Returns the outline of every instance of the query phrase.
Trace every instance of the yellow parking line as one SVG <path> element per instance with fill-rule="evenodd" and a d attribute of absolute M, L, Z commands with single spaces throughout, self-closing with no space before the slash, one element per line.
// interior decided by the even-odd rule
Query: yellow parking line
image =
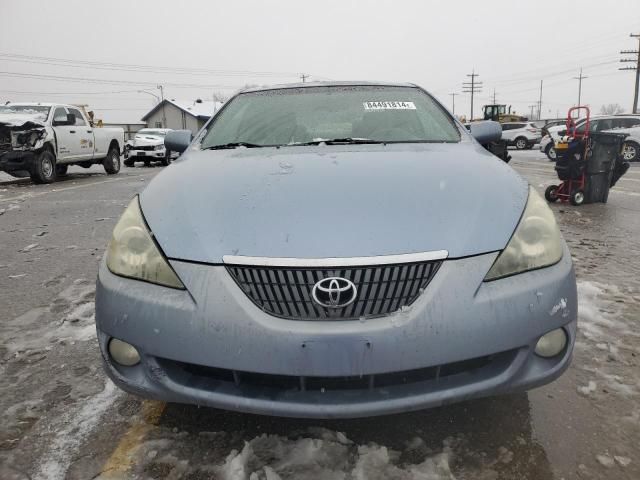
<path fill-rule="evenodd" d="M 152 400 L 144 400 L 142 406 L 142 420 L 131 425 L 121 438 L 117 446 L 103 466 L 100 479 L 122 479 L 133 463 L 134 457 L 148 433 L 153 427 L 157 425 L 166 406 L 166 403 Z"/>

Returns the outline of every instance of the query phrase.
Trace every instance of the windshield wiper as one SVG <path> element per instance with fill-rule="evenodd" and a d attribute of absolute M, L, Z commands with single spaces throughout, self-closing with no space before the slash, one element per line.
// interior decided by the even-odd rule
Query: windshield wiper
<path fill-rule="evenodd" d="M 255 144 L 246 142 L 232 142 L 224 144 L 216 145 L 203 148 L 206 150 L 229 149 L 238 148 L 236 147 L 257 148 L 264 147 L 264 145 Z"/>
<path fill-rule="evenodd" d="M 329 145 L 346 144 L 383 144 L 388 142 L 364 138 L 345 137 L 345 138 L 324 139 L 320 139 L 307 142 L 303 142 L 291 143 L 286 146 L 297 146 L 314 145 L 318 145 L 322 143 Z"/>

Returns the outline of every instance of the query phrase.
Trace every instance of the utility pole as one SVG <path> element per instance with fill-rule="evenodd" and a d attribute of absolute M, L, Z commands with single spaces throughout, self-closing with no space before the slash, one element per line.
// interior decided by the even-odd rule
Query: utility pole
<path fill-rule="evenodd" d="M 473 116 L 474 96 L 476 93 L 480 93 L 482 89 L 482 82 L 475 81 L 475 78 L 479 76 L 479 74 L 475 74 L 475 70 L 472 70 L 472 74 L 467 74 L 466 76 L 471 78 L 471 82 L 463 82 L 463 93 L 471 93 L 471 106 L 470 117 L 469 121 L 473 121 Z"/>
<path fill-rule="evenodd" d="M 452 98 L 452 114 L 455 115 L 455 96 L 460 95 L 457 93 L 449 93 L 449 94 Z"/>
<path fill-rule="evenodd" d="M 496 102 L 496 91 L 494 87 L 493 92 L 493 103 L 495 106 Z"/>
<path fill-rule="evenodd" d="M 303 73 L 299 75 L 301 76 L 300 77 L 302 81 L 302 83 L 305 83 L 306 79 L 310 76 L 308 75 Z"/>
<path fill-rule="evenodd" d="M 538 120 L 541 120 L 542 108 L 542 98 L 543 84 L 543 80 L 541 80 L 540 83 L 540 91 L 538 105 Z"/>
<path fill-rule="evenodd" d="M 529 105 L 530 111 L 530 115 L 529 120 L 533 120 L 534 110 L 537 106 L 536 104 L 532 105 Z"/>
<path fill-rule="evenodd" d="M 587 76 L 583 76 L 582 71 L 582 67 L 580 70 L 580 75 L 577 77 L 572 77 L 575 79 L 579 80 L 578 100 L 578 102 L 577 106 L 581 106 L 581 90 L 582 80 L 588 78 Z"/>
<path fill-rule="evenodd" d="M 165 107 L 164 98 L 163 85 L 157 85 L 157 87 L 160 91 L 161 95 L 162 111 L 163 123 L 163 128 L 167 128 L 166 119 Z"/>
<path fill-rule="evenodd" d="M 629 62 L 633 62 L 637 65 L 628 67 L 622 67 L 618 70 L 635 70 L 636 73 L 635 78 L 634 99 L 632 113 L 638 113 L 638 100 L 640 84 L 640 34 L 630 34 L 630 37 L 637 38 L 639 43 L 638 50 L 626 50 L 620 51 L 620 54 L 625 55 L 635 55 L 636 58 L 623 58 L 619 61 L 624 63 Z"/>

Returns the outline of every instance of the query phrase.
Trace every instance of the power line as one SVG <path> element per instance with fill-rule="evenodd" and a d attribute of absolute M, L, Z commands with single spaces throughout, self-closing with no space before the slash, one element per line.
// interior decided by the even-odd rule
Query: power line
<path fill-rule="evenodd" d="M 128 64 L 67 59 L 52 57 L 35 56 L 6 53 L 0 53 L 0 56 L 15 62 L 46 64 L 60 66 L 64 66 L 76 68 L 88 68 L 113 70 L 136 71 L 151 73 L 170 73 L 200 75 L 239 76 L 274 76 L 278 77 L 297 76 L 297 73 L 289 72 L 260 71 L 242 70 L 222 70 L 201 68 L 183 67 L 173 67 L 133 64 Z"/>
<path fill-rule="evenodd" d="M 582 80 L 590 77 L 584 76 L 583 77 L 582 69 L 581 67 L 580 71 L 580 75 L 577 77 L 572 77 L 575 79 L 579 80 L 578 95 L 578 102 L 577 106 L 580 106 L 581 104 L 581 92 Z"/>
<path fill-rule="evenodd" d="M 463 93 L 471 93 L 471 102 L 470 121 L 473 121 L 474 97 L 475 93 L 480 93 L 482 88 L 482 82 L 478 82 L 474 79 L 480 75 L 476 74 L 474 70 L 472 70 L 472 74 L 467 74 L 466 76 L 471 78 L 471 82 L 463 82 Z"/>
<path fill-rule="evenodd" d="M 630 37 L 639 39 L 638 50 L 626 50 L 620 51 L 620 54 L 625 55 L 635 55 L 635 58 L 623 58 L 619 61 L 624 63 L 631 62 L 635 63 L 635 66 L 620 67 L 619 70 L 635 70 L 635 80 L 634 97 L 632 113 L 637 113 L 638 109 L 638 99 L 640 84 L 640 34 L 630 34 Z"/>
<path fill-rule="evenodd" d="M 452 98 L 452 115 L 455 115 L 455 96 L 460 95 L 457 93 L 449 93 L 449 94 Z"/>
<path fill-rule="evenodd" d="M 117 85 L 128 85 L 151 86 L 155 88 L 159 82 L 124 80 L 112 80 L 93 78 L 78 77 L 54 75 L 35 74 L 20 72 L 12 72 L 0 71 L 0 75 L 21 78 L 25 78 L 42 79 L 56 81 L 63 81 L 98 84 Z M 170 86 L 176 88 L 195 88 L 210 89 L 214 88 L 229 89 L 234 89 L 241 88 L 237 85 L 227 85 L 211 84 L 207 85 L 201 84 L 171 83 L 167 82 L 161 82 L 165 86 Z"/>

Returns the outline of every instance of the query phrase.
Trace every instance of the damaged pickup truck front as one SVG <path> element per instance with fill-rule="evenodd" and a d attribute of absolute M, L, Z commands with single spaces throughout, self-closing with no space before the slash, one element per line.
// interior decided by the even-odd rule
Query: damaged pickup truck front
<path fill-rule="evenodd" d="M 0 107 L 0 170 L 17 177 L 30 176 L 35 183 L 53 183 L 58 176 L 66 175 L 68 165 L 75 164 L 88 168 L 94 164 L 102 164 L 108 174 L 118 173 L 120 166 L 120 154 L 124 141 L 124 131 L 119 128 L 94 128 L 84 114 L 76 107 L 68 105 L 37 103 L 24 104 L 10 103 Z"/>

